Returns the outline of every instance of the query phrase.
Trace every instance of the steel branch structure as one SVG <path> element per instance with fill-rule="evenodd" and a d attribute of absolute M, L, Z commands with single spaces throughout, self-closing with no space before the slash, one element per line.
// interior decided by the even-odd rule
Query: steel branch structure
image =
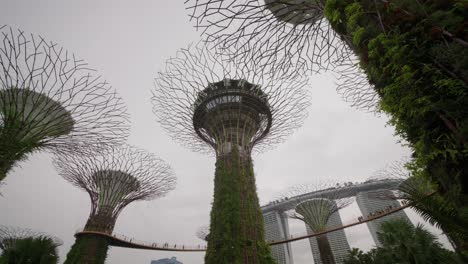
<path fill-rule="evenodd" d="M 54 163 L 61 177 L 89 193 L 91 201 L 91 210 L 89 219 L 84 230 L 102 231 L 112 233 L 117 217 L 124 207 L 132 202 L 140 200 L 149 200 L 162 197 L 175 188 L 175 176 L 170 166 L 155 155 L 130 146 L 123 145 L 119 147 L 113 147 L 106 153 L 89 156 L 81 155 L 60 155 L 55 158 Z"/>
<path fill-rule="evenodd" d="M 376 198 L 383 199 L 404 200 L 407 202 L 419 202 L 435 192 L 437 188 L 430 180 L 420 176 L 413 176 L 406 166 L 410 160 L 404 159 L 403 160 L 394 162 L 389 164 L 384 168 L 374 172 L 371 178 L 372 180 L 391 181 L 396 180 L 400 182 L 394 186 L 372 192 L 371 196 Z"/>
<path fill-rule="evenodd" d="M 167 61 L 165 71 L 158 74 L 153 98 L 154 104 L 154 111 L 163 127 L 173 138 L 194 151 L 209 153 L 214 150 L 217 159 L 216 166 L 214 199 L 211 213 L 210 234 L 208 238 L 208 249 L 204 263 L 273 263 L 268 247 L 265 242 L 263 222 L 257 195 L 251 157 L 252 151 L 261 151 L 283 141 L 291 132 L 302 124 L 306 116 L 306 108 L 309 104 L 308 95 L 302 88 L 307 84 L 306 80 L 288 78 L 284 75 L 264 76 L 260 68 L 253 65 L 247 68 L 242 66 L 242 61 L 228 59 L 223 50 L 210 46 L 196 45 L 179 51 L 176 56 Z"/>
<path fill-rule="evenodd" d="M 321 233 L 329 228 L 328 223 L 333 214 L 338 213 L 339 210 L 353 203 L 351 195 L 342 194 L 345 192 L 350 192 L 349 188 L 346 188 L 346 183 L 341 191 L 329 192 L 325 194 L 325 192 L 319 192 L 317 197 L 303 201 L 297 203 L 293 212 L 289 213 L 289 217 L 303 221 L 314 233 Z M 326 235 L 319 235 L 317 238 L 317 243 L 319 250 L 322 263 L 327 264 L 335 264 L 335 259 L 330 244 Z M 333 186 L 313 185 L 299 185 L 290 188 L 285 194 L 285 197 L 295 197 L 318 191 L 330 189 Z"/>
<path fill-rule="evenodd" d="M 239 58 L 247 64 L 261 65 L 265 72 L 287 72 L 291 75 L 299 71 L 303 75 L 303 70 L 315 72 L 330 69 L 338 74 L 337 91 L 355 108 L 375 111 L 378 103 L 378 97 L 365 74 L 360 68 L 352 50 L 352 37 L 344 35 L 339 35 L 333 30 L 324 16 L 325 0 L 224 0 L 185 0 L 186 8 L 190 14 L 190 18 L 196 22 L 196 27 L 200 29 L 207 42 L 214 42 L 221 48 L 229 48 L 232 57 Z"/>
<path fill-rule="evenodd" d="M 196 21 L 196 27 L 202 30 L 204 36 L 208 42 L 217 42 L 222 47 L 234 48 L 234 56 L 242 58 L 250 63 L 275 64 L 274 70 L 280 70 L 292 65 L 304 67 L 314 70 L 325 69 L 334 61 L 347 57 L 350 51 L 348 47 L 342 43 L 340 36 L 335 33 L 323 16 L 325 4 L 325 0 L 289 0 L 285 1 L 275 0 L 230 0 L 226 1 L 214 0 L 185 0 L 186 8 L 189 12 L 190 18 Z M 244 50 L 245 45 L 249 48 Z"/>
<path fill-rule="evenodd" d="M 27 34 L 22 31 L 3 26 L 0 30 L 0 178 L 1 181 L 17 161 L 26 158 L 27 154 L 37 150 L 50 150 L 56 153 L 64 153 L 75 152 L 85 149 L 92 150 L 99 150 L 124 141 L 128 135 L 128 115 L 122 100 L 104 80 L 82 60 L 58 45 L 41 37 Z"/>
<path fill-rule="evenodd" d="M 227 60 L 227 56 L 214 46 L 204 46 L 199 44 L 177 52 L 177 56 L 166 61 L 166 69 L 158 75 L 153 98 L 154 110 L 159 122 L 168 133 L 177 141 L 192 150 L 207 153 L 214 149 L 218 156 L 228 152 L 231 147 L 235 145 L 242 151 L 249 155 L 253 149 L 260 151 L 281 142 L 296 129 L 301 126 L 307 114 L 306 109 L 309 105 L 308 94 L 303 88 L 308 84 L 306 79 L 289 79 L 284 76 L 277 75 L 273 77 L 261 75 L 261 70 L 253 65 L 249 69 L 237 67 L 241 63 L 236 60 Z"/>
<path fill-rule="evenodd" d="M 358 58 L 354 55 L 350 55 L 349 59 L 341 61 L 334 67 L 333 71 L 337 78 L 336 87 L 337 92 L 342 96 L 343 100 L 350 104 L 354 108 L 374 113 L 378 113 L 379 109 L 379 96 L 374 87 L 369 81 L 366 73 L 360 67 Z"/>
<path fill-rule="evenodd" d="M 0 249 L 3 250 L 9 249 L 15 247 L 16 242 L 28 238 L 37 238 L 41 237 L 50 239 L 56 247 L 57 247 L 63 244 L 62 240 L 54 236 L 49 235 L 41 232 L 37 232 L 30 229 L 21 228 L 17 227 L 4 226 L 0 226 Z"/>

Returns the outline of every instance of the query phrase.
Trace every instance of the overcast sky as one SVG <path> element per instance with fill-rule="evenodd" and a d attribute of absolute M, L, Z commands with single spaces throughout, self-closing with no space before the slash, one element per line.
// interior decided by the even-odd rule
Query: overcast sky
<path fill-rule="evenodd" d="M 84 59 L 104 77 L 121 95 L 127 104 L 131 116 L 132 128 L 129 143 L 155 153 L 172 165 L 178 178 L 177 188 L 166 197 L 148 202 L 137 202 L 127 206 L 117 220 L 115 232 L 144 241 L 195 245 L 202 242 L 195 237 L 196 228 L 208 224 L 213 188 L 214 158 L 187 150 L 172 141 L 155 120 L 150 99 L 153 79 L 169 57 L 174 56 L 177 50 L 199 40 L 199 36 L 189 19 L 182 0 L 140 0 L 136 1 L 112 0 L 83 0 L 77 1 L 55 0 L 0 0 L 0 24 L 6 24 L 39 35 L 64 47 Z M 399 142 L 392 127 L 386 125 L 387 119 L 353 109 L 343 102 L 335 91 L 333 75 L 328 74 L 311 77 L 312 105 L 309 109 L 310 113 L 303 127 L 291 136 L 286 142 L 274 149 L 254 157 L 258 191 L 261 204 L 266 204 L 291 185 L 332 179 L 340 181 L 362 181 L 387 164 L 410 154 Z M 61 262 L 74 241 L 73 233 L 83 227 L 89 214 L 90 203 L 88 194 L 73 186 L 60 177 L 52 166 L 50 156 L 45 152 L 33 154 L 7 177 L 0 199 L 0 224 L 26 227 L 56 235 L 65 241 L 60 248 Z M 177 253 L 113 248 L 108 253 L 107 264 L 148 264 L 153 259 L 175 256 L 185 264 L 203 263 L 203 253 Z M 367 226 L 359 226 L 345 230 L 351 246 L 367 250 L 373 246 Z M 296 264 L 311 263 L 311 254 L 306 241 L 292 243 Z M 343 222 L 359 216 L 360 212 L 355 204 L 342 211 Z M 302 223 L 291 220 L 291 233 L 302 233 L 306 230 Z M 411 212 L 413 222 L 420 221 Z"/>

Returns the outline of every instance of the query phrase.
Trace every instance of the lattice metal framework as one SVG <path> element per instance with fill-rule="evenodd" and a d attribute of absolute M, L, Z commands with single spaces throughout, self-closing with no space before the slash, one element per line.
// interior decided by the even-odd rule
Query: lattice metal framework
<path fill-rule="evenodd" d="M 307 114 L 306 109 L 309 104 L 308 93 L 301 88 L 307 85 L 307 79 L 288 79 L 285 75 L 267 76 L 259 75 L 260 70 L 253 65 L 249 69 L 238 67 L 240 63 L 236 60 L 228 60 L 224 53 L 215 47 L 198 44 L 179 51 L 176 56 L 167 61 L 165 71 L 158 74 L 153 97 L 154 111 L 163 127 L 173 138 L 194 151 L 208 152 L 213 148 L 217 155 L 228 153 L 234 145 L 238 146 L 240 152 L 249 155 L 254 147 L 259 151 L 282 141 L 295 129 L 301 125 Z"/>
<path fill-rule="evenodd" d="M 350 52 L 349 48 L 343 44 L 341 39 L 332 29 L 324 17 L 325 0 L 289 0 L 285 1 L 275 0 L 244 0 L 240 1 L 234 0 L 223 1 L 215 0 L 186 0 L 186 8 L 190 14 L 191 19 L 195 20 L 197 28 L 201 29 L 206 40 L 210 42 L 216 42 L 223 47 L 233 47 L 236 51 L 233 56 L 238 56 L 249 62 L 268 64 L 275 63 L 275 70 L 294 65 L 306 66 L 309 70 L 327 68 L 331 62 L 346 58 Z M 245 45 L 249 49 L 242 49 Z"/>
<path fill-rule="evenodd" d="M 427 179 L 419 176 L 413 176 L 406 166 L 408 165 L 409 159 L 403 159 L 403 160 L 394 162 L 389 164 L 384 168 L 377 171 L 371 176 L 371 180 L 380 180 L 384 181 L 393 180 L 399 180 L 397 184 L 387 189 L 377 190 L 369 194 L 374 198 L 385 199 L 413 201 L 417 198 L 423 198 L 435 192 L 437 187 Z"/>
<path fill-rule="evenodd" d="M 62 240 L 54 236 L 49 235 L 41 232 L 37 232 L 30 229 L 21 228 L 17 227 L 4 226 L 0 226 L 0 249 L 5 250 L 14 247 L 16 242 L 23 239 L 28 238 L 40 238 L 38 237 L 48 238 L 52 241 L 56 247 L 60 246 L 64 243 Z"/>
<path fill-rule="evenodd" d="M 350 55 L 349 59 L 340 62 L 334 67 L 333 71 L 337 79 L 336 84 L 336 91 L 342 96 L 343 100 L 350 104 L 354 108 L 374 113 L 379 113 L 379 104 L 380 98 L 373 85 L 369 83 L 366 72 L 359 67 L 359 59 L 354 55 Z"/>
<path fill-rule="evenodd" d="M 27 34 L 22 31 L 3 26 L 1 30 L 0 55 L 0 167 L 11 167 L 13 163 L 32 151 L 46 149 L 61 153 L 75 152 L 82 149 L 95 150 L 102 149 L 115 144 L 120 144 L 127 138 L 129 126 L 127 112 L 122 100 L 104 80 L 82 60 L 58 45 L 41 37 Z"/>
<path fill-rule="evenodd" d="M 333 69 L 338 74 L 337 91 L 354 107 L 371 111 L 375 111 L 378 103 L 378 98 L 365 74 L 360 68 L 351 49 L 352 39 L 348 36 L 339 36 L 331 27 L 324 17 L 325 0 L 230 0 L 226 1 L 214 0 L 185 0 L 186 7 L 206 41 L 216 43 L 222 48 L 230 48 L 232 57 L 240 58 L 247 64 L 261 65 L 266 72 L 287 72 L 291 75 L 298 73 L 304 74 L 303 70 L 315 72 L 329 69 Z"/>
<path fill-rule="evenodd" d="M 54 163 L 60 175 L 76 186 L 89 193 L 91 200 L 91 212 L 85 228 L 86 231 L 99 231 L 111 233 L 114 227 L 116 219 L 123 208 L 132 202 L 140 200 L 149 200 L 162 197 L 175 188 L 175 177 L 173 171 L 169 165 L 154 155 L 134 147 L 124 145 L 120 147 L 113 147 L 109 152 L 90 156 L 76 155 L 62 155 L 55 158 Z"/>

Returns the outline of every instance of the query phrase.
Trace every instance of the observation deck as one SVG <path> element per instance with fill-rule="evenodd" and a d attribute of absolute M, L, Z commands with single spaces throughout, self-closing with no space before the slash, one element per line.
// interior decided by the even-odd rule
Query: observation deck
<path fill-rule="evenodd" d="M 206 88 L 198 94 L 194 104 L 193 125 L 195 130 L 199 137 L 210 145 L 216 150 L 218 155 L 223 155 L 230 152 L 234 146 L 237 146 L 241 154 L 248 155 L 255 144 L 267 135 L 271 126 L 272 120 L 272 115 L 267 95 L 261 90 L 260 86 L 252 84 L 244 80 L 240 80 L 224 79 L 223 81 L 212 83 Z"/>

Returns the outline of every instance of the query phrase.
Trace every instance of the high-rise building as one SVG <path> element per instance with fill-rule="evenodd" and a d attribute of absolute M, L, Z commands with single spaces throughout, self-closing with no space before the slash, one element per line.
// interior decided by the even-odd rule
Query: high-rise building
<path fill-rule="evenodd" d="M 172 257 L 171 259 L 166 258 L 158 260 L 153 260 L 152 259 L 151 264 L 184 264 L 181 262 L 177 261 L 176 257 Z"/>
<path fill-rule="evenodd" d="M 379 197 L 375 196 L 376 191 L 368 192 L 361 192 L 356 195 L 356 200 L 364 218 L 366 218 L 379 211 L 387 209 L 391 209 L 398 208 L 401 206 L 399 202 L 395 200 L 387 199 L 382 198 L 386 196 L 391 196 L 392 191 L 388 190 L 379 190 Z M 410 221 L 405 212 L 402 210 L 389 215 L 366 223 L 374 241 L 377 246 L 380 246 L 380 243 L 377 237 L 377 233 L 379 230 L 382 223 L 389 220 L 401 218 L 406 219 L 409 223 Z"/>
<path fill-rule="evenodd" d="M 283 239 L 289 237 L 289 229 L 288 220 L 287 216 L 283 213 L 278 211 L 270 211 L 263 214 L 265 227 L 265 236 L 267 241 L 275 241 Z M 289 243 L 282 243 L 284 244 L 275 245 L 270 247 L 271 249 L 272 257 L 276 259 L 277 264 L 293 264 L 291 248 Z"/>
<path fill-rule="evenodd" d="M 332 232 L 326 235 L 330 244 L 336 264 L 342 264 L 345 258 L 347 258 L 350 247 L 344 231 L 343 229 Z M 322 264 L 316 237 L 310 237 L 309 240 L 315 264 Z M 342 222 L 340 217 L 339 212 L 334 212 L 330 217 L 326 225 L 331 228 L 341 226 Z M 307 232 L 311 235 L 312 230 L 306 225 Z"/>

